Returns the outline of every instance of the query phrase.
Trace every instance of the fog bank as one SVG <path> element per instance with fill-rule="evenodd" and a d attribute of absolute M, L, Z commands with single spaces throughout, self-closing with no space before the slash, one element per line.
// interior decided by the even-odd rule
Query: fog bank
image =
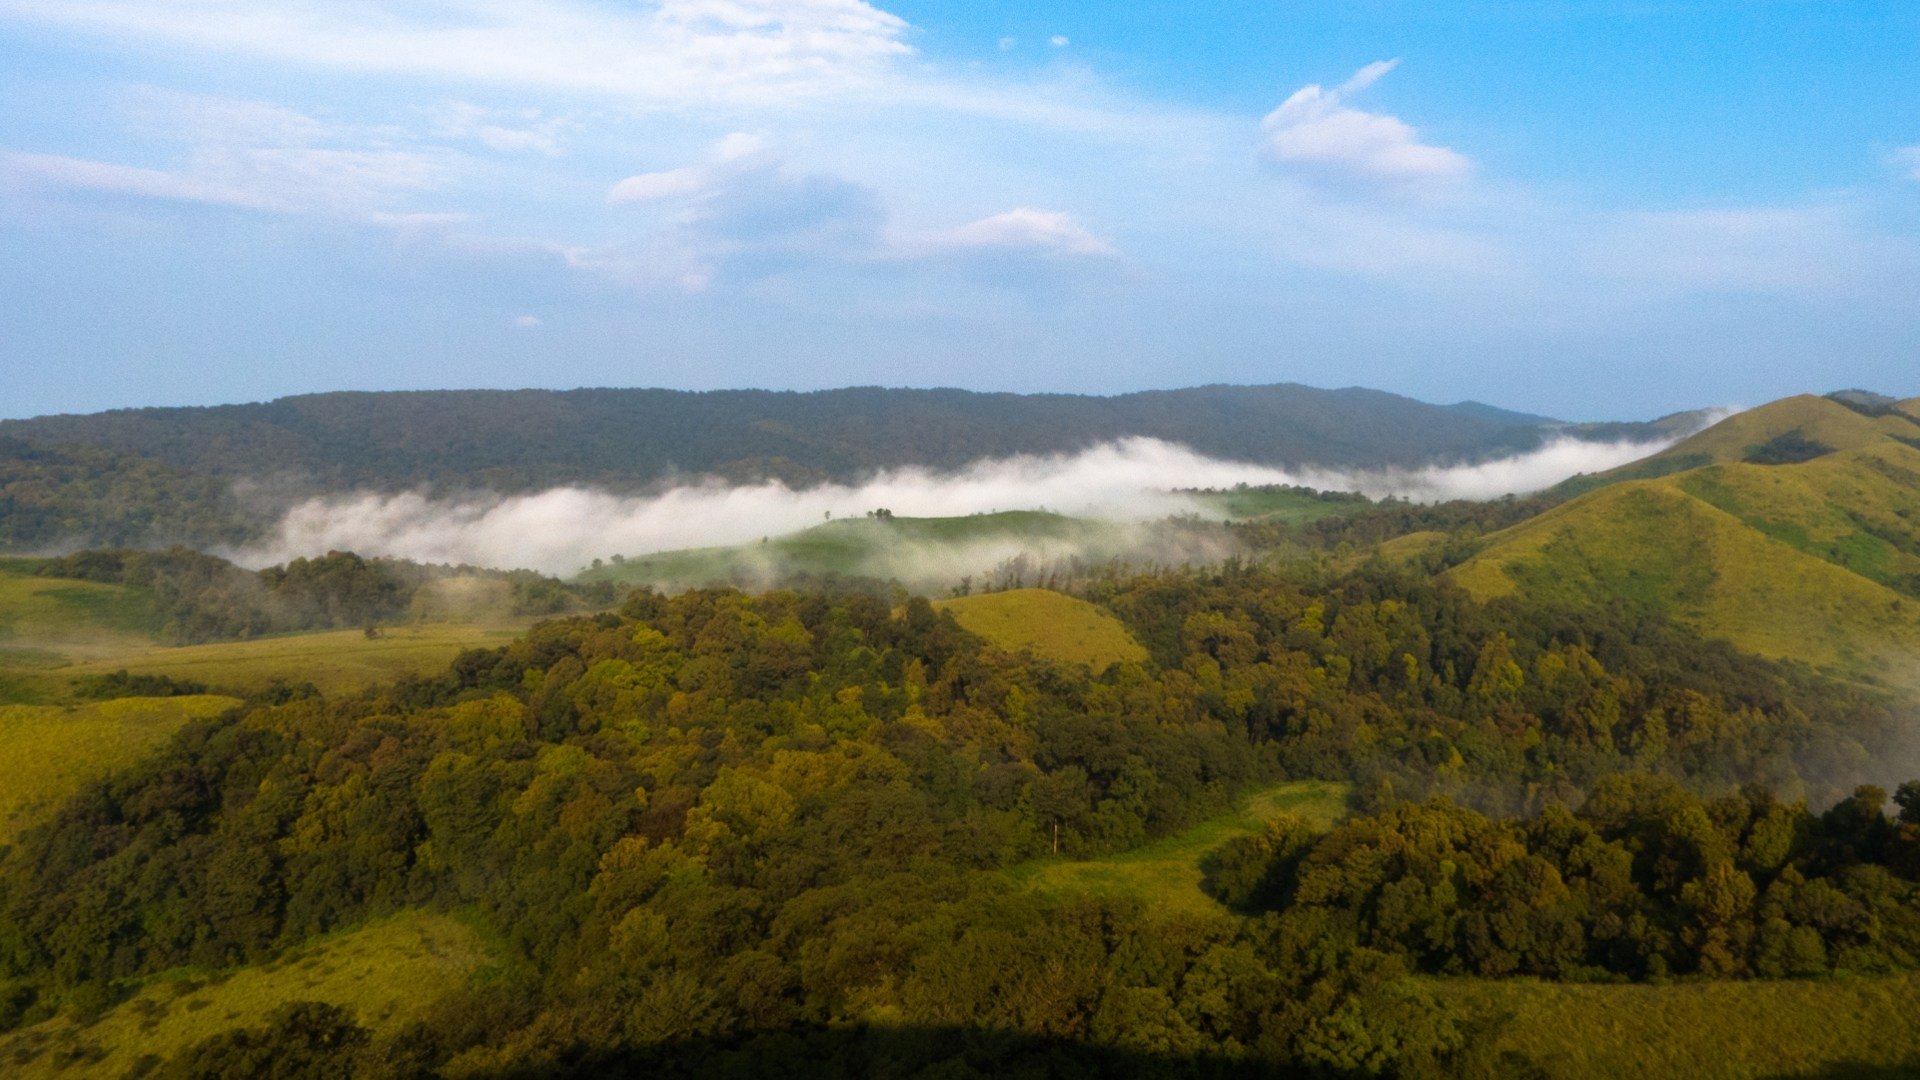
<path fill-rule="evenodd" d="M 777 482 L 742 485 L 715 480 L 683 484 L 638 497 L 569 486 L 528 495 L 433 499 L 419 493 L 342 495 L 311 499 L 287 511 L 268 542 L 232 555 L 246 565 L 268 565 L 336 549 L 429 562 L 530 569 L 570 576 L 598 557 L 747 543 L 885 507 L 900 517 L 948 517 L 1009 510 L 1039 509 L 1113 522 L 1134 522 L 1199 511 L 1200 503 L 1176 490 L 1283 484 L 1427 501 L 1492 498 L 1541 490 L 1578 473 L 1602 471 L 1639 459 L 1672 444 L 1557 439 L 1532 452 L 1478 464 L 1375 471 L 1286 469 L 1208 458 L 1184 446 L 1150 438 L 1129 438 L 1070 454 L 984 460 L 952 473 L 913 468 L 885 471 L 861 483 L 792 488 Z"/>

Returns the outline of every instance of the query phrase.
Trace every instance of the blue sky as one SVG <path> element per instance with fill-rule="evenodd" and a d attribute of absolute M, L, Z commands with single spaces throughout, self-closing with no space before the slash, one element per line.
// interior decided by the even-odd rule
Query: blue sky
<path fill-rule="evenodd" d="M 1231 381 L 1367 385 L 1443 402 L 1471 398 L 1573 418 L 1625 418 L 1858 385 L 1920 395 L 1920 4 L 1808 2 L 1206 2 L 1170 5 L 846 0 L 0 0 L 0 415 L 250 400 L 327 389 L 612 385 L 821 387 L 868 384 L 1101 392 Z"/>

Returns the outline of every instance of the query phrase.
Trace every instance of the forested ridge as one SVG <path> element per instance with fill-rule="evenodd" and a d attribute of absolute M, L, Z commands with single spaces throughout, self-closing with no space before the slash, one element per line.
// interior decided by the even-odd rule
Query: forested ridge
<path fill-rule="evenodd" d="M 1216 386 L 1102 397 L 866 387 L 810 392 L 619 389 L 334 393 L 283 398 L 267 403 L 186 408 L 150 408 L 0 422 L 0 434 L 50 445 L 84 444 L 144 456 L 198 474 L 301 477 L 336 485 L 402 486 L 457 481 L 506 491 L 562 483 L 640 484 L 676 473 L 778 478 L 797 483 L 854 479 L 879 469 L 919 465 L 952 470 L 982 458 L 1068 452 L 1129 435 L 1161 438 L 1228 459 L 1277 464 L 1378 467 L 1482 456 L 1538 444 L 1541 421 L 1488 407 L 1452 408 L 1359 388 L 1328 390 L 1285 384 L 1259 387 Z"/>
<path fill-rule="evenodd" d="M 1915 830 L 1866 789 L 1815 815 L 1869 769 L 1900 771 L 1894 698 L 1760 662 L 1638 613 L 1484 605 L 1419 573 L 1374 562 L 1345 572 L 1240 566 L 1097 581 L 1086 592 L 1122 617 L 1152 656 L 1100 674 L 995 650 L 919 600 L 897 603 L 865 592 L 632 594 L 617 613 L 550 621 L 507 647 L 465 653 L 444 673 L 337 699 L 278 695 L 185 729 L 163 754 L 91 786 L 0 856 L 0 959 L 8 1024 L 107 1007 L 139 979 L 171 969 L 264 961 L 311 937 L 414 906 L 465 912 L 499 942 L 501 969 L 398 1038 L 376 1040 L 352 1016 L 309 1005 L 152 1065 L 158 1075 L 237 1075 L 258 1060 L 310 1063 L 315 1075 L 590 1075 L 620 1067 L 712 1074 L 783 1066 L 959 1076 L 1028 1068 L 1193 1073 L 1289 1068 L 1329 1075 L 1525 1075 L 1526 1062 L 1489 1059 L 1484 1035 L 1408 975 L 1422 971 L 1587 979 L 1808 976 L 1915 966 Z M 1308 776 L 1355 780 L 1357 817 L 1323 836 L 1288 823 L 1217 853 L 1208 885 L 1243 914 L 1169 917 L 1127 898 L 1057 897 L 1022 888 L 1008 870 L 1034 860 L 1120 851 L 1221 813 L 1247 785 Z M 16 1044 L 18 1053 L 87 1056 L 79 1045 Z"/>

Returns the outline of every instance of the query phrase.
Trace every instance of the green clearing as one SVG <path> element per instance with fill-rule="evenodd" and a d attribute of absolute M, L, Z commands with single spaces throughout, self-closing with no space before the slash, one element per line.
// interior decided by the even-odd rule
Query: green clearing
<path fill-rule="evenodd" d="M 1665 984 L 1565 984 L 1526 980 L 1424 979 L 1422 984 L 1468 1015 L 1506 1019 L 1497 1036 L 1499 1049 L 1520 1055 L 1557 1080 L 1610 1080 L 1621 1077 L 1682 1077 L 1718 1080 L 1795 1076 L 1889 1078 L 1920 1065 L 1920 973 L 1890 977 L 1800 981 L 1684 982 Z"/>
<path fill-rule="evenodd" d="M 914 588 L 940 587 L 963 574 L 985 574 L 1007 559 L 1023 554 L 1040 560 L 1070 553 L 1101 559 L 1125 553 L 1125 532 L 1106 524 L 1042 511 L 1013 511 L 957 517 L 929 518 L 863 518 L 829 522 L 803 531 L 736 546 L 679 550 L 626 558 L 583 573 L 577 581 L 653 585 L 670 591 L 716 585 L 765 586 L 798 579 L 831 575 L 897 580 Z"/>
<path fill-rule="evenodd" d="M 86 1026 L 66 1017 L 55 1018 L 0 1038 L 0 1060 L 14 1078 L 124 1076 L 144 1054 L 167 1058 L 201 1040 L 233 1028 L 259 1025 L 279 1006 L 298 1001 L 322 1001 L 351 1009 L 359 1022 L 381 1035 L 390 1035 L 424 1014 L 439 997 L 467 982 L 489 962 L 478 934 L 449 916 L 412 911 L 287 952 L 274 963 L 220 974 L 175 972 L 152 979 L 135 996 Z"/>
<path fill-rule="evenodd" d="M 0 705 L 0 803 L 0 844 L 5 844 L 38 815 L 91 780 L 131 763 L 162 742 L 191 720 L 213 717 L 240 703 L 237 699 L 211 695 L 162 698 L 128 698 L 69 708 L 52 706 Z"/>
<path fill-rule="evenodd" d="M 150 595 L 143 590 L 125 586 L 31 576 L 35 560 L 9 559 L 0 564 L 0 644 L 41 643 L 87 643 L 135 638 L 143 641 L 159 628 Z"/>
<path fill-rule="evenodd" d="M 498 646 L 522 633 L 527 623 L 503 626 L 452 623 L 407 625 L 385 629 L 378 638 L 368 639 L 361 630 L 334 631 L 180 647 L 149 644 L 120 650 L 60 669 L 59 674 L 72 679 L 122 670 L 192 681 L 223 690 L 252 691 L 278 682 L 310 682 L 328 694 L 345 693 L 407 676 L 432 674 L 445 668 L 462 650 Z"/>
<path fill-rule="evenodd" d="M 1204 859 L 1227 841 L 1258 834 L 1272 819 L 1285 812 L 1298 814 L 1329 829 L 1347 814 L 1350 783 L 1317 780 L 1289 782 L 1248 793 L 1230 813 L 1123 853 L 1088 860 L 1031 862 L 1012 871 L 1016 878 L 1032 888 L 1050 893 L 1137 898 L 1157 913 L 1220 914 L 1227 910 L 1202 890 Z"/>
<path fill-rule="evenodd" d="M 1027 651 L 1062 663 L 1082 664 L 1100 672 L 1117 662 L 1141 662 L 1149 655 L 1115 616 L 1094 604 L 1045 589 L 1029 588 L 936 601 L 933 607 L 952 614 L 965 629 L 1010 652 Z"/>
<path fill-rule="evenodd" d="M 1225 490 L 1196 493 L 1194 497 L 1207 511 L 1204 516 L 1240 521 L 1270 520 L 1299 525 L 1328 518 L 1349 515 L 1370 508 L 1373 502 L 1355 498 L 1328 497 L 1311 490 L 1287 487 L 1244 487 Z"/>

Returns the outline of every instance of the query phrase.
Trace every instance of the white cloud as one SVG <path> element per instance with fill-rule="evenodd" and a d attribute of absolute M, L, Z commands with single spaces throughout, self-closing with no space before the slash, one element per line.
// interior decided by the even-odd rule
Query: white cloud
<path fill-rule="evenodd" d="M 200 49 L 307 66 L 370 73 L 428 75 L 495 85 L 521 85 L 614 96 L 636 105 L 779 100 L 798 93 L 854 88 L 913 51 L 903 40 L 906 22 L 861 0 L 664 0 L 643 4 L 610 4 L 579 0 L 441 0 L 433 5 L 380 0 L 0 0 L 0 14 L 120 40 Z"/>
<path fill-rule="evenodd" d="M 1399 64 L 1397 59 L 1368 63 L 1344 84 L 1331 90 L 1313 83 L 1297 91 L 1261 121 L 1268 151 L 1281 164 L 1375 182 L 1424 185 L 1462 180 L 1471 169 L 1470 161 L 1454 150 L 1421 142 L 1415 130 L 1396 117 L 1353 108 L 1345 102 L 1374 84 Z"/>
<path fill-rule="evenodd" d="M 1200 509 L 1177 489 L 1294 483 L 1427 500 L 1489 497 L 1540 490 L 1574 474 L 1611 468 L 1657 451 L 1669 443 L 1594 443 L 1562 439 L 1531 453 L 1476 465 L 1370 472 L 1292 470 L 1209 458 L 1184 446 L 1149 438 L 1128 438 L 1073 454 L 983 460 L 951 473 L 911 467 L 881 472 L 865 482 L 794 489 L 775 482 L 739 486 L 711 480 L 672 487 L 649 496 L 629 497 L 580 488 L 558 488 L 530 495 L 478 500 L 435 500 L 420 494 L 352 494 L 307 501 L 286 514 L 269 544 L 237 556 L 250 565 L 267 565 L 335 549 L 421 560 L 573 573 L 597 556 L 741 543 L 818 524 L 826 513 L 842 519 L 882 505 L 903 516 L 956 516 L 999 510 L 1043 508 L 1112 521 L 1138 521 Z M 988 569 L 998 557 L 959 572 Z"/>
<path fill-rule="evenodd" d="M 1005 51 L 1009 51 L 1013 49 L 1017 46 L 1018 42 L 1016 38 L 1011 36 L 1005 36 L 998 39 L 997 45 L 1000 50 Z"/>
<path fill-rule="evenodd" d="M 609 191 L 608 200 L 614 203 L 646 202 L 692 195 L 707 189 L 712 181 L 712 171 L 699 167 L 688 167 L 671 170 L 638 174 L 622 180 Z"/>
<path fill-rule="evenodd" d="M 977 250 L 1019 252 L 1046 255 L 1111 258 L 1119 254 L 1112 245 L 1094 234 L 1066 212 L 1018 208 L 968 223 L 928 238 L 924 245 L 934 250 Z"/>
<path fill-rule="evenodd" d="M 630 284 L 695 292 L 707 289 L 727 268 L 752 278 L 781 273 L 803 262 L 840 263 L 869 260 L 881 251 L 886 214 L 876 191 L 831 174 L 801 170 L 765 148 L 759 136 L 735 132 L 717 142 L 706 163 L 627 177 L 609 191 L 608 200 L 617 204 L 664 204 L 661 226 L 637 241 L 567 251 L 568 263 Z"/>
<path fill-rule="evenodd" d="M 516 327 L 524 329 L 532 329 L 541 326 L 543 322 L 539 317 L 531 314 L 524 314 L 515 318 L 513 322 Z"/>
<path fill-rule="evenodd" d="M 1049 38 L 1050 46 L 1058 48 L 1067 47 L 1070 43 L 1069 38 L 1063 35 L 1055 35 Z"/>

